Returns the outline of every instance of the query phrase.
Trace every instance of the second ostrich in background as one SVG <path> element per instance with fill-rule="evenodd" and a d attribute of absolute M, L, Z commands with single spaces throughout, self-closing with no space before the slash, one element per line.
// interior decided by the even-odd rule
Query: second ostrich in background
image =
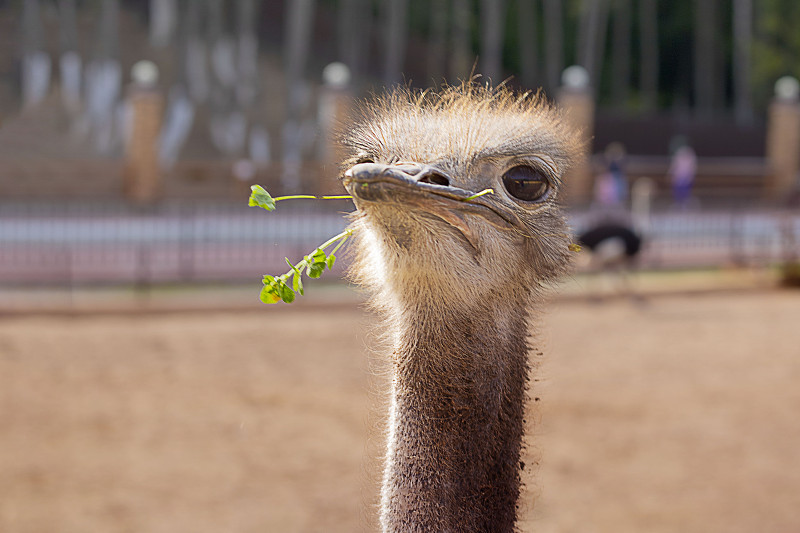
<path fill-rule="evenodd" d="M 629 268 L 639 255 L 642 245 L 642 239 L 639 233 L 635 232 L 629 225 L 614 221 L 606 221 L 595 225 L 578 235 L 578 243 L 590 250 L 592 254 L 592 260 L 596 268 L 607 269 L 613 269 L 619 267 Z"/>
<path fill-rule="evenodd" d="M 392 344 L 390 409 L 380 514 L 383 530 L 409 532 L 458 531 L 514 532 L 520 486 L 521 453 L 529 367 L 529 335 L 543 288 L 568 269 L 570 237 L 556 202 L 561 181 L 575 148 L 572 135 L 558 113 L 541 99 L 467 83 L 438 92 L 415 93 L 401 89 L 366 106 L 363 119 L 349 130 L 346 141 L 353 153 L 342 179 L 354 199 L 358 257 L 352 270 L 356 279 L 372 291 L 374 304 L 383 314 Z M 474 197 L 489 187 L 495 193 Z"/>

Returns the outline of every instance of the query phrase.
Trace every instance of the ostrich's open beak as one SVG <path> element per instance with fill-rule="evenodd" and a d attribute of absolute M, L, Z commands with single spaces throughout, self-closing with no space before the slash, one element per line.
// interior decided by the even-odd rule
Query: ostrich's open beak
<path fill-rule="evenodd" d="M 461 213 L 470 213 L 482 216 L 495 225 L 507 229 L 514 227 L 522 227 L 522 223 L 515 214 L 503 205 L 499 200 L 491 198 L 491 194 L 475 197 L 478 191 L 471 191 L 449 185 L 453 181 L 446 173 L 430 165 L 414 164 L 387 165 L 371 163 L 361 163 L 353 166 L 344 173 L 342 180 L 347 191 L 354 197 L 357 207 L 362 202 L 378 203 L 385 202 L 401 203 L 420 206 L 456 226 L 462 226 Z"/>

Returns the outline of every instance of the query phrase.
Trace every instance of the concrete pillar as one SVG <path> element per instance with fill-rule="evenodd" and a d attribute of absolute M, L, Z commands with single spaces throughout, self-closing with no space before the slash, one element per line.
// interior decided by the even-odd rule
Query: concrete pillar
<path fill-rule="evenodd" d="M 594 178 L 591 163 L 591 142 L 594 132 L 595 103 L 589 83 L 589 73 L 582 67 L 577 65 L 566 68 L 562 75 L 562 86 L 559 90 L 557 100 L 565 114 L 565 118 L 578 133 L 582 147 L 573 166 L 564 178 L 564 187 L 563 191 L 565 202 L 573 205 L 586 203 L 591 200 L 594 183 Z"/>
<path fill-rule="evenodd" d="M 319 147 L 319 159 L 322 164 L 322 173 L 320 183 L 316 184 L 316 188 L 319 194 L 345 194 L 337 179 L 340 165 L 346 154 L 338 138 L 341 133 L 341 127 L 349 121 L 353 100 L 350 88 L 350 69 L 342 63 L 335 62 L 326 66 L 323 72 L 323 86 L 320 93 L 318 105 L 318 117 L 321 133 L 321 141 Z"/>
<path fill-rule="evenodd" d="M 653 199 L 656 189 L 656 184 L 654 180 L 648 177 L 641 177 L 634 182 L 631 188 L 631 216 L 635 230 L 642 236 L 648 237 L 650 233 L 650 227 L 652 204 Z"/>
<path fill-rule="evenodd" d="M 800 168 L 800 84 L 795 78 L 787 76 L 778 80 L 775 85 L 775 96 L 769 107 L 766 144 L 766 152 L 768 168 L 768 174 L 765 184 L 764 194 L 768 199 L 779 201 L 787 198 L 796 190 Z"/>
<path fill-rule="evenodd" d="M 142 61 L 134 65 L 132 72 L 133 81 L 127 97 L 128 119 L 125 152 L 124 191 L 127 198 L 135 204 L 148 205 L 157 201 L 161 197 L 162 188 L 158 149 L 158 144 L 161 128 L 164 104 L 163 96 L 155 89 L 158 78 L 158 71 L 156 66 L 150 62 Z"/>

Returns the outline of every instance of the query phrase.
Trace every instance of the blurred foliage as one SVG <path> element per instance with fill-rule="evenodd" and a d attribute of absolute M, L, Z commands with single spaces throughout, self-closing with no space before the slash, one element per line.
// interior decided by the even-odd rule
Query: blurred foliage
<path fill-rule="evenodd" d="M 789 74 L 800 78 L 800 3 L 796 0 L 753 0 L 753 31 L 751 84 L 754 106 L 762 110 L 772 96 L 774 83 L 779 77 Z M 698 3 L 694 0 L 661 0 L 657 2 L 658 16 L 659 86 L 658 105 L 663 108 L 693 106 L 694 62 L 694 28 Z M 717 78 L 716 95 L 722 107 L 731 108 L 733 99 L 733 0 L 716 0 L 714 26 L 708 29 L 716 34 L 714 42 Z M 521 70 L 520 36 L 521 26 L 518 20 L 519 2 L 531 0 L 506 0 L 506 9 L 503 63 L 507 74 L 518 78 Z M 639 103 L 640 61 L 638 52 L 641 48 L 639 1 L 630 0 L 630 41 L 631 45 L 630 86 L 626 108 L 637 108 Z M 578 62 L 577 38 L 582 10 L 587 5 L 584 0 L 563 0 L 564 41 L 562 45 L 565 65 Z M 598 94 L 601 104 L 609 103 L 613 58 L 612 46 L 613 34 L 614 0 L 608 0 L 611 4 L 606 27 L 605 49 Z M 409 0 L 409 31 L 412 39 L 428 39 L 430 30 L 430 3 L 426 0 Z M 536 0 L 536 23 L 530 30 L 535 33 L 539 58 L 538 69 L 539 83 L 544 83 L 544 33 L 546 27 L 541 0 Z M 480 53 L 480 1 L 472 0 L 472 51 L 477 57 Z M 425 58 L 408 57 L 407 62 L 413 71 L 415 62 L 424 62 Z"/>
<path fill-rule="evenodd" d="M 733 100 L 734 43 L 733 24 L 734 0 L 657 0 L 658 56 L 658 106 L 662 108 L 691 108 L 693 104 L 696 9 L 703 5 L 713 5 L 716 19 L 708 31 L 714 32 L 715 96 L 721 108 L 731 109 Z M 800 0 L 751 0 L 753 9 L 753 36 L 750 80 L 754 107 L 763 111 L 772 96 L 774 82 L 783 75 L 800 76 Z M 605 0 L 609 7 L 602 66 L 598 84 L 598 96 L 600 105 L 611 104 L 614 54 L 612 49 L 614 22 L 618 4 L 627 6 L 630 25 L 630 77 L 623 107 L 633 110 L 640 107 L 641 60 L 639 52 L 642 48 L 640 12 L 642 0 L 627 0 L 623 5 L 617 0 Z M 545 85 L 545 32 L 547 28 L 543 7 L 544 0 L 503 0 L 505 4 L 503 59 L 505 75 L 514 77 L 512 84 L 519 82 L 522 66 L 520 33 L 526 29 L 519 19 L 520 2 L 533 2 L 536 18 L 529 29 L 535 36 L 537 55 L 537 84 Z M 431 15 L 435 2 L 428 0 L 407 0 L 407 50 L 404 73 L 406 80 L 425 85 L 431 81 L 426 50 L 430 44 L 432 30 Z M 366 41 L 365 63 L 359 74 L 379 80 L 382 71 L 380 66 L 387 0 L 355 0 L 364 15 L 362 23 Z M 336 35 L 337 15 L 345 0 L 317 0 L 313 61 L 321 65 L 337 59 Z M 282 45 L 286 10 L 290 0 L 260 1 L 259 34 L 264 49 L 274 51 Z M 590 2 L 586 0 L 561 0 L 563 29 L 562 53 L 565 66 L 578 62 L 577 44 L 581 18 Z M 471 10 L 469 26 L 471 52 L 474 57 L 481 55 L 481 0 L 466 0 Z M 119 0 L 126 10 L 136 13 L 144 25 L 148 18 L 149 2 L 142 0 Z M 0 1 L 0 9 L 21 12 L 22 0 Z M 77 3 L 82 10 L 98 10 L 102 0 L 82 0 Z M 440 0 L 446 6 L 448 22 L 453 20 L 452 0 Z M 443 40 L 451 46 L 452 30 L 451 26 Z M 55 7 L 54 3 L 44 1 L 43 6 Z M 221 0 L 229 6 L 237 0 Z M 442 72 L 438 79 L 446 77 L 448 72 Z"/>
<path fill-rule="evenodd" d="M 766 102 L 772 96 L 774 82 L 785 74 L 800 78 L 800 3 L 796 0 L 758 0 L 755 4 L 757 16 L 756 35 L 753 50 L 753 87 L 758 102 Z"/>

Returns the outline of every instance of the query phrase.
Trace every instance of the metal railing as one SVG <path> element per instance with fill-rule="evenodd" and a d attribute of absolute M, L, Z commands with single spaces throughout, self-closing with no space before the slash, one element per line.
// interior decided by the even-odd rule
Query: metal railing
<path fill-rule="evenodd" d="M 259 280 L 262 274 L 286 271 L 285 257 L 301 258 L 330 236 L 340 232 L 347 223 L 342 213 L 332 209 L 311 209 L 306 206 L 283 206 L 274 213 L 227 203 L 171 203 L 147 210 L 139 210 L 123 204 L 80 203 L 67 205 L 41 204 L 0 205 L 0 284 L 13 285 L 42 284 L 68 285 L 106 283 L 130 283 L 139 284 L 217 281 Z"/>
<path fill-rule="evenodd" d="M 0 203 L 0 286 L 48 285 L 69 286 L 88 284 L 143 284 L 259 280 L 263 273 L 283 273 L 288 268 L 283 258 L 299 259 L 348 224 L 343 212 L 353 205 L 290 204 L 273 213 L 225 202 L 171 202 L 146 210 L 137 209 L 122 203 L 83 202 L 66 204 L 46 203 Z M 664 211 L 650 216 L 640 266 L 647 269 L 706 267 L 731 264 L 756 266 L 772 264 L 800 255 L 800 212 L 769 210 L 716 209 L 712 211 Z M 588 211 L 569 214 L 572 230 L 581 231 L 597 220 Z"/>
<path fill-rule="evenodd" d="M 644 269 L 699 268 L 730 265 L 741 266 L 765 266 L 782 262 L 800 256 L 800 212 L 774 209 L 716 209 L 686 211 L 666 209 L 652 214 L 647 222 L 637 229 L 643 236 L 644 244 L 639 263 Z M 578 234 L 602 218 L 589 212 L 573 213 L 571 220 L 573 230 Z"/>

